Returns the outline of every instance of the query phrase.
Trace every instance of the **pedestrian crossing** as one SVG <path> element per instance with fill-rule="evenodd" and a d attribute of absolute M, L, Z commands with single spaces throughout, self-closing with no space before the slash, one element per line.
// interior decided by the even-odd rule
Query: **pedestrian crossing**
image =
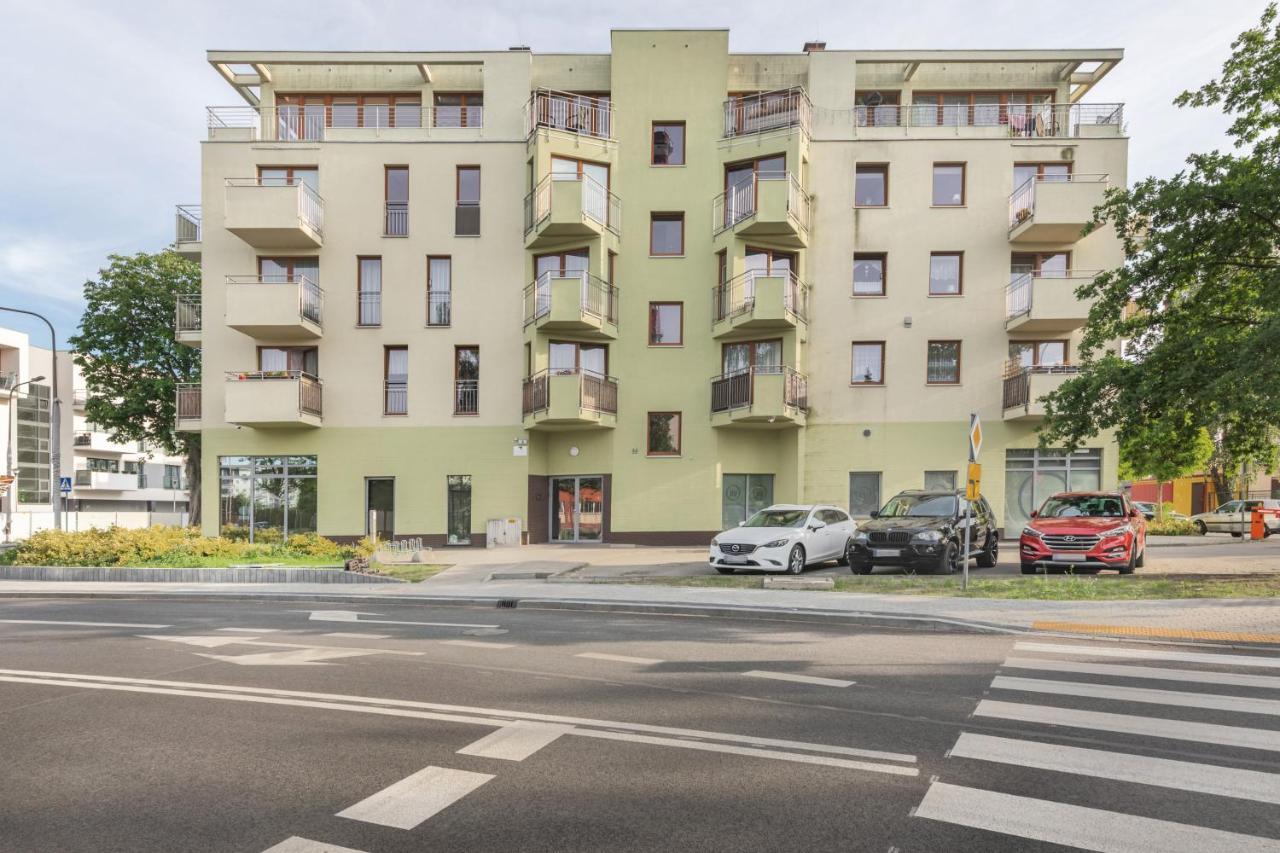
<path fill-rule="evenodd" d="M 1280 853 L 1280 700 L 1280 656 L 1074 643 L 1018 641 L 1004 663 L 913 814 L 930 834 L 929 849 L 936 849 L 936 829 L 945 825 L 960 836 L 951 849 L 1016 850 L 1038 843 L 1109 853 L 1161 853 L 1215 851 Z"/>

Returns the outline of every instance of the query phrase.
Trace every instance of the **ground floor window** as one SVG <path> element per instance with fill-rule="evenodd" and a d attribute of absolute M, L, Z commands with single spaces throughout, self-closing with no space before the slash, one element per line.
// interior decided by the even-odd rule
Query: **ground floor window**
<path fill-rule="evenodd" d="M 471 475 L 449 475 L 447 479 L 447 540 L 449 545 L 467 545 L 471 543 Z"/>
<path fill-rule="evenodd" d="M 1087 491 L 1101 489 L 1101 449 L 1080 449 L 1070 454 L 1060 449 L 1006 449 L 1005 500 L 1004 525 L 1007 535 L 1016 535 L 1029 519 L 1032 511 L 1037 509 L 1049 496 L 1062 491 Z"/>
<path fill-rule="evenodd" d="M 219 458 L 220 482 L 220 524 L 223 535 L 240 536 L 253 541 L 272 541 L 296 533 L 316 531 L 318 458 L 314 456 L 229 456 Z"/>
<path fill-rule="evenodd" d="M 724 474 L 722 478 L 722 529 L 729 529 L 735 527 L 755 513 L 773 503 L 774 478 L 772 474 Z"/>
<path fill-rule="evenodd" d="M 870 517 L 871 512 L 878 510 L 881 504 L 881 472 L 851 472 L 849 476 L 849 504 L 850 514 L 856 517 Z"/>
<path fill-rule="evenodd" d="M 594 476 L 567 476 L 550 478 L 550 489 L 552 502 L 549 536 L 552 542 L 600 542 L 603 538 L 605 502 L 604 477 Z"/>
<path fill-rule="evenodd" d="M 956 475 L 956 471 L 952 470 L 935 470 L 924 472 L 924 489 L 931 491 L 951 491 L 955 489 Z"/>

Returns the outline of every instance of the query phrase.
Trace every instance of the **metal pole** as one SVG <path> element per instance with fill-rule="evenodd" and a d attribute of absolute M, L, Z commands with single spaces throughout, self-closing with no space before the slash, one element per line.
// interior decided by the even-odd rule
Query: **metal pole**
<path fill-rule="evenodd" d="M 0 306 L 0 310 L 23 314 L 37 318 L 44 322 L 49 330 L 51 338 L 51 366 L 52 388 L 51 417 L 51 458 L 50 462 L 51 476 L 50 486 L 54 529 L 61 529 L 61 511 L 62 495 L 59 487 L 61 479 L 60 469 L 61 461 L 60 425 L 61 405 L 58 392 L 57 345 L 56 333 L 52 323 L 43 315 L 29 310 Z"/>
<path fill-rule="evenodd" d="M 972 517 L 972 504 L 968 500 L 966 495 L 965 531 L 964 540 L 963 561 L 962 591 L 967 591 L 969 576 L 969 566 L 970 536 Z"/>

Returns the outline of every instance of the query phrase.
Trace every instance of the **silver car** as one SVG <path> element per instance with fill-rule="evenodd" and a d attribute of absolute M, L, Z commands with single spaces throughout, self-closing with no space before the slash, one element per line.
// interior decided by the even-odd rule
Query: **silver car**
<path fill-rule="evenodd" d="M 844 510 L 828 505 L 805 505 L 775 504 L 756 513 L 737 527 L 723 532 L 713 538 L 708 554 L 709 564 L 721 574 L 731 574 L 737 569 L 751 569 L 799 574 L 808 566 L 832 559 L 847 565 L 848 549 L 857 525 Z"/>
<path fill-rule="evenodd" d="M 1250 499 L 1229 501 L 1211 511 L 1191 516 L 1191 520 L 1201 535 L 1212 532 L 1226 532 L 1238 537 L 1249 530 L 1252 522 L 1252 513 L 1254 509 L 1280 510 L 1280 499 Z M 1280 532 L 1280 516 L 1270 515 L 1265 520 L 1266 535 Z"/>

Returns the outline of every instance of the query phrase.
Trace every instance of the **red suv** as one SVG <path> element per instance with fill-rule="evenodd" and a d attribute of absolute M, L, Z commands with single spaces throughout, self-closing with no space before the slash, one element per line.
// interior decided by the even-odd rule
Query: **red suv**
<path fill-rule="evenodd" d="M 1046 571 L 1115 569 L 1122 574 L 1129 574 L 1144 564 L 1146 537 L 1146 521 L 1143 515 L 1123 494 L 1111 492 L 1063 492 L 1048 498 L 1039 510 L 1031 513 L 1031 519 L 1021 534 L 1019 548 L 1022 574 L 1033 574 L 1042 568 Z"/>

